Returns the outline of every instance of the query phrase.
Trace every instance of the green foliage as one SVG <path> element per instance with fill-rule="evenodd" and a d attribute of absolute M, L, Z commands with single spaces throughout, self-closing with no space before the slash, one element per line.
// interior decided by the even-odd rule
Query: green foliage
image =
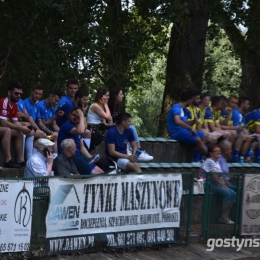
<path fill-rule="evenodd" d="M 137 129 L 139 135 L 143 137 L 144 136 L 156 136 L 159 120 L 161 109 L 161 105 L 162 101 L 165 82 L 165 77 L 166 59 L 164 54 L 157 58 L 153 57 L 159 55 L 150 55 L 150 56 L 154 62 L 149 76 L 152 78 L 150 85 L 149 86 L 147 80 L 147 85 L 143 85 L 136 89 L 135 90 L 131 89 L 127 96 L 127 111 L 131 113 L 133 117 L 132 120 L 133 123 Z"/>
<path fill-rule="evenodd" d="M 210 92 L 212 96 L 215 95 L 223 95 L 238 94 L 241 80 L 241 75 L 242 71 L 239 57 L 234 50 L 234 49 L 223 29 L 221 29 L 216 25 L 210 23 L 207 38 L 206 47 L 205 70 L 204 75 L 203 90 L 206 90 Z"/>
<path fill-rule="evenodd" d="M 129 1 L 111 0 L 105 2 L 101 0 L 80 1 L 62 0 L 58 1 L 44 0 L 23 1 L 13 0 L 0 2 L 0 30 L 6 34 L 0 40 L 0 88 L 5 88 L 8 82 L 13 79 L 21 81 L 25 87 L 25 95 L 29 94 L 31 86 L 38 82 L 42 83 L 46 87 L 45 95 L 50 89 L 57 88 L 63 90 L 66 79 L 71 78 L 77 78 L 81 80 L 83 85 L 87 86 L 91 89 L 96 88 L 102 84 L 110 88 L 116 85 L 120 85 L 127 90 L 130 87 L 134 88 L 143 81 L 142 77 L 149 68 L 145 59 L 150 53 L 162 49 L 166 45 L 167 37 L 164 32 L 166 21 L 152 17 L 142 17 L 135 5 L 129 8 Z"/>

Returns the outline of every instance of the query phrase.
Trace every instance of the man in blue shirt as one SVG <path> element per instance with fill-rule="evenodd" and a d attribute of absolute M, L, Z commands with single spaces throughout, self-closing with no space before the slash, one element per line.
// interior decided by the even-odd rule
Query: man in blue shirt
<path fill-rule="evenodd" d="M 78 91 L 79 87 L 79 83 L 77 79 L 71 79 L 67 80 L 67 95 L 63 96 L 59 101 L 58 104 L 58 108 L 59 108 L 65 104 L 65 103 L 69 103 L 74 101 L 75 97 L 75 93 Z"/>
<path fill-rule="evenodd" d="M 207 154 L 207 148 L 205 144 L 209 141 L 208 134 L 203 132 L 197 131 L 191 126 L 196 122 L 196 118 L 192 121 L 187 122 L 187 116 L 184 111 L 186 107 L 190 104 L 194 91 L 186 91 L 181 94 L 180 102 L 173 105 L 169 111 L 167 117 L 167 126 L 170 137 L 181 142 L 191 145 L 195 145 L 199 152 L 203 154 Z"/>
<path fill-rule="evenodd" d="M 59 111 L 56 115 L 55 112 L 55 107 L 58 103 L 61 95 L 59 91 L 54 90 L 50 93 L 48 98 L 44 100 L 37 102 L 36 105 L 38 113 L 37 118 L 38 119 L 40 118 L 42 122 L 52 133 L 52 139 L 55 144 L 53 148 L 54 154 L 57 154 L 57 139 L 59 128 L 56 123 L 56 119 L 63 116 L 65 112 L 61 111 Z"/>
<path fill-rule="evenodd" d="M 232 142 L 233 146 L 233 161 L 236 162 L 243 162 L 250 147 L 252 139 L 248 134 L 244 134 L 243 130 L 243 126 L 239 124 L 233 122 L 234 117 L 236 116 L 238 112 L 237 108 L 238 102 L 238 97 L 233 95 L 231 95 L 227 100 L 227 98 L 223 96 L 222 98 L 223 102 L 221 114 L 222 118 L 221 119 L 221 125 L 222 129 L 229 131 L 232 135 L 232 140 L 229 140 Z"/>
<path fill-rule="evenodd" d="M 32 88 L 30 96 L 24 100 L 23 101 L 26 111 L 28 112 L 30 116 L 32 116 L 34 122 L 36 122 L 37 117 L 38 113 L 37 109 L 36 104 L 41 98 L 43 93 L 43 86 L 42 86 L 38 84 L 36 86 L 35 84 Z"/>
<path fill-rule="evenodd" d="M 61 110 L 63 113 L 63 115 L 57 118 L 56 122 L 59 127 L 68 120 L 68 116 L 70 112 L 74 107 L 78 107 L 81 108 L 84 114 L 87 110 L 88 106 L 87 104 L 89 95 L 88 91 L 85 89 L 79 89 L 75 94 L 75 99 L 72 101 L 66 102 L 61 106 L 57 109 L 56 114 L 60 113 Z"/>
<path fill-rule="evenodd" d="M 84 133 L 86 128 L 85 123 L 85 118 L 83 113 L 81 109 L 77 108 L 73 108 L 69 115 L 69 120 L 61 126 L 59 131 L 57 143 L 59 155 L 62 151 L 60 146 L 62 141 L 66 139 L 70 138 L 74 140 L 76 145 L 76 153 L 72 158 L 76 166 L 79 173 L 83 175 L 88 174 L 98 174 L 103 173 L 103 170 L 99 168 L 96 164 L 90 165 L 91 156 L 88 152 L 84 145 L 82 137 Z"/>
<path fill-rule="evenodd" d="M 107 156 L 111 158 L 117 162 L 118 167 L 129 172 L 142 172 L 140 167 L 137 162 L 137 158 L 135 154 L 138 148 L 132 129 L 130 128 L 131 122 L 131 115 L 128 113 L 120 113 L 117 119 L 116 126 L 108 130 L 106 137 L 106 152 Z M 133 150 L 131 155 L 127 155 L 127 145 L 128 141 L 131 145 Z"/>

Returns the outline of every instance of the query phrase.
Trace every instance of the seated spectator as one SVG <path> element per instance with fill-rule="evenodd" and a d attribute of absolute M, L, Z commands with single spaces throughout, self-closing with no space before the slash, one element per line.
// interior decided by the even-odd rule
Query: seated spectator
<path fill-rule="evenodd" d="M 69 120 L 61 126 L 59 131 L 57 144 L 58 146 L 58 153 L 61 154 L 61 149 L 60 145 L 63 140 L 70 138 L 74 140 L 76 144 L 76 153 L 72 158 L 76 166 L 78 171 L 80 175 L 93 174 L 99 174 L 105 171 L 101 169 L 95 164 L 90 165 L 90 159 L 93 157 L 89 153 L 85 146 L 83 142 L 82 136 L 85 132 L 86 128 L 85 123 L 85 118 L 83 113 L 81 109 L 77 108 L 73 108 L 69 115 Z"/>
<path fill-rule="evenodd" d="M 220 142 L 219 146 L 221 150 L 221 155 L 219 159 L 218 158 L 218 162 L 222 170 L 222 172 L 227 173 L 229 172 L 229 167 L 227 161 L 232 158 L 232 143 L 227 140 L 222 140 L 224 141 Z M 233 185 L 229 183 L 230 179 L 230 175 L 226 174 L 224 175 L 223 176 L 226 181 L 228 183 L 226 184 Z M 234 189 L 233 187 L 232 189 Z"/>
<path fill-rule="evenodd" d="M 200 93 L 198 91 L 194 91 L 193 94 L 193 96 L 189 105 L 189 106 L 186 107 L 187 118 L 187 122 L 191 122 L 190 121 L 193 123 L 192 126 L 195 130 L 202 131 L 201 118 L 200 120 L 201 115 L 200 108 L 198 107 L 201 101 L 200 97 Z"/>
<path fill-rule="evenodd" d="M 181 142 L 191 145 L 195 145 L 199 152 L 205 155 L 207 154 L 207 148 L 205 144 L 210 141 L 210 135 L 206 133 L 195 130 L 192 126 L 194 123 L 193 121 L 187 122 L 187 116 L 184 112 L 184 110 L 190 103 L 193 96 L 193 91 L 186 91 L 181 94 L 180 102 L 173 105 L 169 111 L 167 117 L 167 127 L 170 137 Z"/>
<path fill-rule="evenodd" d="M 76 150 L 76 145 L 74 140 L 72 139 L 66 139 L 61 142 L 61 147 L 62 153 L 60 154 L 54 159 L 53 166 L 54 175 L 57 176 L 77 175 L 79 175 L 79 173 L 76 167 L 72 158 L 75 154 Z"/>
<path fill-rule="evenodd" d="M 217 133 L 221 133 L 225 139 L 227 139 L 231 141 L 232 143 L 232 137 L 231 133 L 227 131 L 222 129 L 220 124 L 222 103 L 222 98 L 218 96 L 214 96 L 211 100 L 211 106 L 206 108 L 205 118 L 204 119 L 208 126 L 209 131 L 212 132 Z"/>
<path fill-rule="evenodd" d="M 224 177 L 223 175 L 217 174 L 213 174 L 212 177 L 212 191 L 221 195 L 222 197 L 222 205 L 221 216 L 219 220 L 219 222 L 227 224 L 234 224 L 234 222 L 230 219 L 229 215 L 234 203 L 236 200 L 236 192 L 231 188 L 233 188 L 229 183 Z M 200 178 L 206 179 L 206 174 L 209 172 L 223 172 L 218 161 L 221 156 L 221 151 L 218 145 L 216 144 L 210 144 L 208 148 L 209 158 L 206 159 L 203 163 L 200 169 L 200 175 L 199 173 Z"/>
<path fill-rule="evenodd" d="M 54 152 L 54 157 L 58 156 L 57 155 L 57 139 L 59 128 L 56 123 L 56 120 L 64 115 L 64 111 L 59 111 L 59 113 L 55 114 L 55 108 L 59 101 L 61 94 L 57 91 L 53 90 L 49 95 L 47 99 L 37 102 L 36 106 L 38 112 L 37 116 L 37 120 L 40 119 L 45 126 L 49 131 L 45 133 L 48 134 L 50 130 L 51 132 L 52 140 L 55 144 L 53 148 Z"/>
<path fill-rule="evenodd" d="M 210 102 L 210 98 L 209 94 L 205 93 L 201 93 L 200 98 L 201 101 L 199 105 L 200 111 L 200 120 L 202 128 L 202 131 L 207 133 L 209 132 L 208 125 L 205 121 L 205 118 L 206 108 L 209 107 Z"/>
<path fill-rule="evenodd" d="M 58 108 L 62 107 L 65 103 L 73 103 L 73 102 L 75 98 L 75 93 L 78 91 L 79 87 L 79 81 L 76 79 L 68 79 L 66 85 L 66 90 L 67 94 L 60 99 L 58 103 Z"/>
<path fill-rule="evenodd" d="M 56 114 L 63 112 L 63 116 L 59 117 L 56 121 L 59 127 L 61 127 L 68 119 L 68 117 L 72 109 L 76 107 L 76 108 L 80 108 L 83 112 L 84 116 L 87 110 L 88 106 L 88 98 L 89 94 L 87 90 L 85 89 L 80 89 L 75 93 L 75 97 L 74 101 L 64 103 L 61 107 L 57 109 Z M 101 134 L 97 133 L 91 133 L 91 131 L 87 129 L 87 124 L 85 119 L 85 131 L 82 135 L 84 139 L 85 145 L 86 143 L 86 148 L 90 151 L 94 149 L 101 143 L 103 138 Z"/>
<path fill-rule="evenodd" d="M 257 133 L 250 134 L 250 132 L 246 129 L 245 124 L 245 115 L 248 111 L 249 106 L 249 99 L 245 97 L 239 97 L 238 103 L 237 107 L 233 109 L 232 113 L 232 117 L 231 119 L 233 123 L 234 126 L 240 126 L 242 129 L 242 131 L 238 131 L 237 133 L 250 138 L 250 146 L 251 148 L 246 151 L 245 155 L 244 156 L 241 150 L 241 152 L 239 156 L 240 159 L 241 155 L 243 157 L 245 156 L 244 161 L 247 162 L 251 161 L 250 154 L 251 149 L 257 151 L 260 159 L 260 135 L 256 134 Z"/>
<path fill-rule="evenodd" d="M 237 115 L 238 110 L 237 109 L 238 101 L 238 97 L 237 97 L 233 95 L 227 99 L 227 98 L 223 96 L 222 99 L 221 120 L 220 119 L 221 128 L 230 132 L 232 136 L 233 142 L 232 140 L 233 148 L 233 161 L 236 162 L 244 162 L 244 159 L 250 147 L 252 140 L 251 136 L 247 134 L 244 134 L 243 128 L 244 127 L 239 124 L 235 125 L 233 120 L 235 120 L 234 116 Z"/>
<path fill-rule="evenodd" d="M 4 167 L 9 168 L 20 168 L 25 166 L 24 156 L 23 149 L 23 135 L 31 136 L 31 130 L 26 126 L 21 125 L 18 121 L 18 107 L 17 103 L 22 93 L 22 85 L 18 82 L 12 82 L 8 88 L 8 97 L 0 99 L 0 133 L 3 137 L 2 141 L 2 145 L 4 153 L 5 160 Z M 11 139 L 13 136 L 15 139 L 14 145 L 17 158 L 17 162 L 13 161 L 11 157 L 11 149 L 10 151 Z M 32 140 L 31 151 L 33 147 L 33 136 Z"/>
<path fill-rule="evenodd" d="M 108 107 L 109 93 L 107 89 L 103 87 L 100 87 L 97 91 L 95 98 L 95 101 L 89 108 L 87 116 L 88 129 L 93 133 L 98 132 L 102 134 L 103 136 L 103 140 L 105 140 L 106 136 L 106 134 L 109 128 L 113 123 L 109 108 Z"/>
<path fill-rule="evenodd" d="M 258 138 L 258 144 L 255 150 L 256 158 L 256 162 L 259 163 L 260 163 L 260 111 L 259 109 L 255 109 L 257 110 L 254 110 L 245 115 L 244 119 L 245 127 L 246 125 L 246 130 L 252 135 L 256 135 Z M 247 101 L 249 107 L 249 100 L 248 102 Z M 241 105 L 242 107 L 242 104 Z"/>
<path fill-rule="evenodd" d="M 127 113 L 122 113 L 118 115 L 116 126 L 108 130 L 106 137 L 106 155 L 116 161 L 119 168 L 125 170 L 129 172 L 141 172 L 140 167 L 137 162 L 137 158 L 135 154 L 138 149 L 132 129 L 130 128 L 131 122 L 131 115 Z M 127 142 L 131 142 L 130 143 L 133 149 L 133 153 L 130 155 L 127 154 Z"/>
<path fill-rule="evenodd" d="M 69 114 L 72 109 L 76 107 L 80 107 L 84 114 L 85 114 L 87 110 L 88 106 L 87 101 L 88 103 L 88 98 L 89 94 L 87 90 L 85 89 L 79 89 L 74 95 L 75 98 L 72 100 L 66 102 L 56 110 L 56 115 L 60 113 L 61 112 L 63 112 L 63 116 L 58 117 L 56 121 L 58 126 L 61 127 L 68 119 Z"/>
<path fill-rule="evenodd" d="M 121 106 L 124 96 L 122 88 L 118 87 L 114 87 L 116 88 L 111 89 L 110 93 L 110 97 L 108 103 L 108 107 L 110 111 L 114 125 L 116 123 L 118 115 L 119 114 L 122 112 L 126 112 L 124 110 Z M 148 161 L 153 160 L 153 156 L 150 155 L 143 150 L 141 149 L 140 142 L 139 140 L 137 131 L 135 127 L 131 124 L 130 127 L 132 130 L 134 134 L 137 145 L 141 152 L 140 156 L 138 157 L 138 161 Z M 132 148 L 131 145 L 128 144 L 128 148 L 127 151 L 130 156 L 132 152 Z"/>
<path fill-rule="evenodd" d="M 24 177 L 47 176 L 51 176 L 52 175 L 53 155 L 52 156 L 54 142 L 53 142 L 48 139 L 44 138 L 40 138 L 37 142 L 37 152 L 34 153 L 26 163 L 26 167 L 24 173 Z"/>

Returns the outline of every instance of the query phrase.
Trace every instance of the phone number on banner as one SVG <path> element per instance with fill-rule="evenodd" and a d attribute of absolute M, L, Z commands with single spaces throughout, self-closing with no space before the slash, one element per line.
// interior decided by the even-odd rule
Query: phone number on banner
<path fill-rule="evenodd" d="M 0 245 L 0 251 L 1 253 L 6 252 L 24 251 L 29 251 L 30 245 L 30 243 L 3 243 L 1 244 Z"/>

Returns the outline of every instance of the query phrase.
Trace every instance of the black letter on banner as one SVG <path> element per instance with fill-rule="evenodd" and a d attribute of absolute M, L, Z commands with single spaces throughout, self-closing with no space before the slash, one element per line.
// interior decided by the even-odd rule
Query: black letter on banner
<path fill-rule="evenodd" d="M 175 181 L 175 194 L 174 203 L 174 207 L 179 207 L 179 193 L 180 185 L 180 181 L 178 180 L 179 181 Z"/>
<path fill-rule="evenodd" d="M 85 192 L 85 197 L 84 208 L 83 213 L 87 213 L 87 208 L 88 200 L 89 186 L 91 185 L 87 184 L 87 186 L 85 183 L 84 188 L 84 190 L 83 195 Z"/>

